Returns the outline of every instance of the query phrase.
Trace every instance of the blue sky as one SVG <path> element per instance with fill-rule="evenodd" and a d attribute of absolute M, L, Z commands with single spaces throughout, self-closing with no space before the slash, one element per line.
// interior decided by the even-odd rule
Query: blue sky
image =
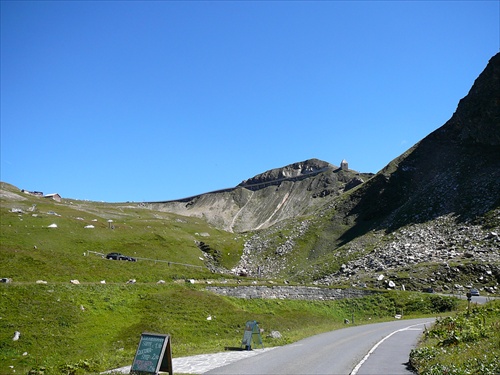
<path fill-rule="evenodd" d="M 264 171 L 315 157 L 339 166 L 344 157 L 352 169 L 362 172 L 376 172 L 449 119 L 461 98 L 465 96 L 491 57 L 500 51 L 500 1 L 273 1 L 155 1 L 145 2 L 123 1 L 1 1 L 1 180 L 23 189 L 58 193 L 67 198 L 113 202 L 171 200 L 233 186 Z"/>

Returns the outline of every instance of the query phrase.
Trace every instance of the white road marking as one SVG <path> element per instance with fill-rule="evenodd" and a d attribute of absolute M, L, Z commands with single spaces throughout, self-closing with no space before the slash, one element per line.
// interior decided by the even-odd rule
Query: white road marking
<path fill-rule="evenodd" d="M 402 331 L 413 330 L 422 330 L 419 328 L 412 328 L 420 325 L 427 324 L 429 323 L 421 323 L 400 329 L 399 329 L 391 333 L 385 337 L 375 344 L 365 356 L 354 368 L 350 374 L 351 375 L 356 375 L 359 370 L 364 363 L 375 350 L 386 340 L 395 334 Z"/>

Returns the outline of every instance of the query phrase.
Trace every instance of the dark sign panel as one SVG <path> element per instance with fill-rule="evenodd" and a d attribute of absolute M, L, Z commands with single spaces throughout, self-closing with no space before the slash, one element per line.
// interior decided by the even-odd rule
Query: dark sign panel
<path fill-rule="evenodd" d="M 153 374 L 158 374 L 159 371 L 165 371 L 172 375 L 172 361 L 171 354 L 170 337 L 169 335 L 149 333 L 143 333 L 141 337 L 131 369 L 130 374 L 140 375 Z"/>
<path fill-rule="evenodd" d="M 244 345 L 247 350 L 251 350 L 252 340 L 255 344 L 259 344 L 263 347 L 262 339 L 260 333 L 260 329 L 257 321 L 253 320 L 253 321 L 246 321 L 244 336 L 242 340 L 242 345 L 243 347 Z"/>

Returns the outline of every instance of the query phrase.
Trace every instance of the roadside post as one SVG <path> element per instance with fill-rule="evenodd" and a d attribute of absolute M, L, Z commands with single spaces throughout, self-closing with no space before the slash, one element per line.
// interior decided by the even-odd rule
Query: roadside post
<path fill-rule="evenodd" d="M 467 292 L 466 295 L 468 303 L 467 312 L 467 317 L 469 317 L 470 313 L 470 305 L 472 294 L 469 292 Z"/>
<path fill-rule="evenodd" d="M 158 375 L 160 371 L 167 372 L 171 375 L 173 375 L 171 347 L 169 335 L 153 333 L 142 333 L 138 347 L 131 367 L 130 374 L 133 375 Z"/>
<path fill-rule="evenodd" d="M 246 350 L 251 350 L 252 341 L 257 344 L 261 345 L 263 349 L 263 346 L 262 339 L 260 333 L 260 329 L 258 325 L 258 321 L 252 320 L 246 322 L 244 334 L 241 346 L 244 346 Z"/>

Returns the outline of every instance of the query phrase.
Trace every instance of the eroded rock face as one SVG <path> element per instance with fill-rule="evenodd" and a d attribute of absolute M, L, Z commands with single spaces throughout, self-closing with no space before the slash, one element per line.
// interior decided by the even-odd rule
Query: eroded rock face
<path fill-rule="evenodd" d="M 147 204 L 155 210 L 172 212 L 183 215 L 204 218 L 211 224 L 221 229 L 234 232 L 243 232 L 267 228 L 282 221 L 302 215 L 312 213 L 317 209 L 346 191 L 358 185 L 372 176 L 372 174 L 362 174 L 352 170 L 343 170 L 329 163 L 316 159 L 312 159 L 268 171 L 244 181 L 236 187 L 213 192 L 175 201 L 152 203 Z"/>
<path fill-rule="evenodd" d="M 465 266 L 472 262 L 484 265 L 494 274 L 495 265 L 500 263 L 498 234 L 500 230 L 500 53 L 491 59 L 488 66 L 475 82 L 468 95 L 461 100 L 455 113 L 448 122 L 390 163 L 379 173 L 356 189 L 327 204 L 329 208 L 317 212 L 315 216 L 324 215 L 331 218 L 327 225 L 323 220 L 321 231 L 311 218 L 305 233 L 297 235 L 296 229 L 282 228 L 289 235 L 277 244 L 273 239 L 280 230 L 276 225 L 272 231 L 258 233 L 247 241 L 240 266 L 253 273 L 257 264 L 266 264 L 259 271 L 265 274 L 281 273 L 293 266 L 293 246 L 310 233 L 314 233 L 311 255 L 321 246 L 330 248 L 331 253 L 347 258 L 344 267 L 337 272 L 319 277 L 316 282 L 330 284 L 360 280 L 365 276 L 383 271 L 395 272 L 425 264 L 462 263 L 470 278 L 462 273 L 441 271 L 441 275 L 420 280 L 426 283 L 440 282 L 443 287 L 457 279 L 479 282 L 490 288 L 496 286 L 500 279 L 483 275 L 480 269 Z M 308 272 L 314 275 L 322 273 L 320 266 L 312 267 Z M 418 274 L 409 277 L 418 280 Z"/>
<path fill-rule="evenodd" d="M 339 220 L 348 221 L 364 231 L 376 229 L 386 229 L 395 230 L 406 225 L 425 222 L 444 215 L 453 214 L 459 216 L 463 220 L 472 219 L 489 211 L 497 206 L 500 193 L 500 125 L 500 53 L 491 59 L 486 68 L 476 81 L 467 96 L 461 100 L 455 113 L 446 123 L 392 162 L 353 194 L 350 200 L 337 206 Z"/>
<path fill-rule="evenodd" d="M 491 146 L 500 146 L 500 53 L 491 58 L 487 66 L 477 79 L 466 97 L 460 101 L 456 112 L 450 120 L 449 129 L 442 129 L 448 132 L 456 132 L 456 137 L 460 142 L 465 143 L 479 144 Z"/>
<path fill-rule="evenodd" d="M 500 262 L 498 235 L 500 229 L 500 54 L 493 57 L 466 97 L 462 99 L 449 121 L 391 162 L 376 175 L 365 175 L 315 159 L 309 160 L 270 170 L 244 181 L 236 187 L 176 201 L 156 204 L 154 208 L 190 216 L 202 217 L 219 228 L 234 232 L 256 231 L 245 243 L 241 260 L 233 272 L 253 276 L 291 275 L 298 280 L 316 280 L 319 284 L 361 280 L 363 274 L 393 272 L 427 264 L 470 262 L 485 264 Z M 449 283 L 460 274 L 443 271 L 434 279 Z M 297 255 L 306 266 L 293 262 Z M 301 245 L 307 254 L 296 254 Z M 467 268 L 476 278 L 477 269 Z M 335 268 L 321 263 L 335 263 Z M 400 280 L 388 279 L 398 285 Z"/>

